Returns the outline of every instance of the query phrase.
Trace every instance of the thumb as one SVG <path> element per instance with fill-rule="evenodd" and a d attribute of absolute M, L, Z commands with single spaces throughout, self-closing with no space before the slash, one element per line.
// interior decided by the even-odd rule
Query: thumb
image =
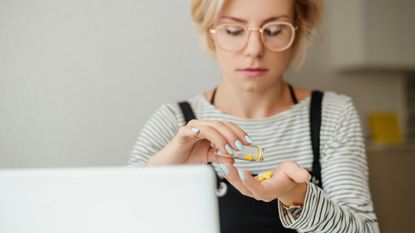
<path fill-rule="evenodd" d="M 311 176 L 308 171 L 300 166 L 295 162 L 288 162 L 284 164 L 284 168 L 283 169 L 285 174 L 295 182 L 298 183 L 304 183 L 308 181 L 311 177 Z"/>

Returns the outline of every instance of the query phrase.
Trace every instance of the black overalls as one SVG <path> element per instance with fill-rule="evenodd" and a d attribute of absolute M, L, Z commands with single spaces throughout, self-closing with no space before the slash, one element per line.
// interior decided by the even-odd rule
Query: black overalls
<path fill-rule="evenodd" d="M 222 233 L 295 233 L 296 230 L 284 228 L 280 221 L 278 213 L 278 200 L 267 202 L 258 201 L 250 197 L 244 196 L 227 181 L 217 176 L 218 182 L 223 182 L 228 186 L 226 195 L 219 197 L 220 228 Z M 323 93 L 319 91 L 313 91 L 311 96 L 310 113 L 310 129 L 313 154 L 313 162 L 311 174 L 312 176 L 312 182 L 321 187 L 321 169 L 319 160 L 320 154 L 319 150 L 320 144 L 319 138 L 321 122 L 321 104 Z M 196 119 L 192 109 L 188 102 L 180 102 L 179 105 L 185 118 L 186 123 L 192 119 Z M 296 96 L 291 85 L 289 85 L 292 100 L 294 105 L 298 103 Z M 212 97 L 211 103 L 213 104 L 216 89 Z"/>

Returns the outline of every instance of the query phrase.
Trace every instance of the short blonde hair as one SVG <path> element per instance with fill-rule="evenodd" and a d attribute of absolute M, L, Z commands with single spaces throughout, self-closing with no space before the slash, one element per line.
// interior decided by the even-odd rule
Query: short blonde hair
<path fill-rule="evenodd" d="M 289 68 L 297 68 L 301 66 L 305 58 L 307 49 L 313 30 L 320 24 L 323 13 L 323 4 L 322 0 L 293 0 L 294 18 L 294 26 L 297 27 L 295 40 L 291 48 L 292 52 L 288 65 Z M 224 5 L 225 0 L 192 0 L 191 5 L 191 13 L 194 24 L 201 34 L 202 39 L 210 54 L 214 56 L 214 49 L 215 47 L 212 39 L 209 33 L 209 29 L 214 26 Z"/>

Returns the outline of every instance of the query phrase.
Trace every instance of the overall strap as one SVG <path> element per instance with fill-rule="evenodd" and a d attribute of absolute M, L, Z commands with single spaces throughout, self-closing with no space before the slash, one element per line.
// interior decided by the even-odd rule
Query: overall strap
<path fill-rule="evenodd" d="M 189 103 L 190 102 L 184 101 L 183 102 L 179 102 L 179 107 L 180 107 L 182 112 L 185 119 L 185 126 L 190 120 L 195 119 L 196 119 L 195 115 Z"/>
<path fill-rule="evenodd" d="M 322 188 L 321 172 L 320 155 L 320 133 L 322 117 L 322 106 L 323 92 L 315 90 L 311 93 L 310 116 L 310 131 L 312 147 L 313 155 L 312 171 L 311 172 L 312 178 L 312 182 L 321 188 Z"/>
<path fill-rule="evenodd" d="M 298 103 L 298 100 L 295 93 L 294 89 L 291 84 L 288 84 L 289 89 L 291 98 L 294 105 Z"/>

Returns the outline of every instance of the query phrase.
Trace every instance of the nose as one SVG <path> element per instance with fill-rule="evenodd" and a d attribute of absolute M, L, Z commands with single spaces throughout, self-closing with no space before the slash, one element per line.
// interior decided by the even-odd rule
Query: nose
<path fill-rule="evenodd" d="M 264 52 L 264 46 L 261 37 L 260 32 L 257 30 L 250 30 L 250 32 L 248 36 L 248 38 L 244 51 L 245 56 L 248 56 L 254 58 L 262 57 Z"/>

